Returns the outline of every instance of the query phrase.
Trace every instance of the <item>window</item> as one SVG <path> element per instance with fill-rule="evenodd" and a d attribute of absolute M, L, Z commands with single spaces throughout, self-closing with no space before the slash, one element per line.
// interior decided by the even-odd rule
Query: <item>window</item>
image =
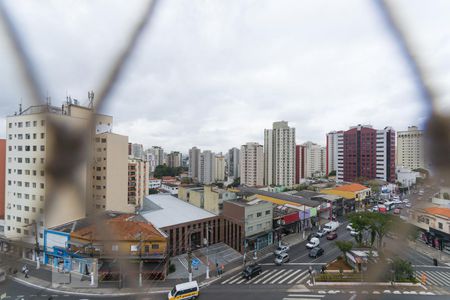
<path fill-rule="evenodd" d="M 27 211 L 29 211 L 29 206 L 24 206 L 24 210 Z"/>
<path fill-rule="evenodd" d="M 261 217 L 262 215 L 261 211 L 260 213 L 259 211 L 257 214 L 257 217 Z"/>
<path fill-rule="evenodd" d="M 265 215 L 269 215 L 270 214 L 270 210 L 266 210 L 265 213 Z"/>
<path fill-rule="evenodd" d="M 41 120 L 41 126 L 45 126 L 45 120 Z"/>
<path fill-rule="evenodd" d="M 258 230 L 262 229 L 262 224 L 257 224 L 256 229 L 257 227 L 257 231 Z"/>
<path fill-rule="evenodd" d="M 10 128 L 12 128 L 12 123 L 9 123 L 8 126 Z"/>
<path fill-rule="evenodd" d="M 36 127 L 37 125 L 37 121 L 33 121 L 33 127 Z"/>
<path fill-rule="evenodd" d="M 44 139 L 45 135 L 45 133 L 41 133 L 41 139 Z"/>
<path fill-rule="evenodd" d="M 27 121 L 25 124 L 26 127 L 30 127 L 31 123 L 30 121 Z"/>
<path fill-rule="evenodd" d="M 23 123 L 22 122 L 18 122 L 18 127 L 21 128 L 23 127 Z"/>
<path fill-rule="evenodd" d="M 40 148 L 41 151 L 45 151 L 45 146 L 43 145 L 41 145 Z"/>
<path fill-rule="evenodd" d="M 21 229 L 20 228 L 16 228 L 16 232 L 19 233 L 21 233 Z"/>
<path fill-rule="evenodd" d="M 37 134 L 35 133 L 33 133 L 33 139 L 36 139 L 37 138 Z"/>
<path fill-rule="evenodd" d="M 40 183 L 40 188 L 43 189 L 44 189 L 44 183 Z"/>
<path fill-rule="evenodd" d="M 253 226 L 249 226 L 248 229 L 249 232 L 253 231 Z"/>
<path fill-rule="evenodd" d="M 152 244 L 152 249 L 159 249 L 159 244 Z"/>
<path fill-rule="evenodd" d="M 439 229 L 443 229 L 443 223 L 439 222 L 438 225 Z"/>
<path fill-rule="evenodd" d="M 28 230 L 24 230 L 24 235 L 29 235 L 29 231 Z"/>
<path fill-rule="evenodd" d="M 118 251 L 119 249 L 118 245 L 114 244 L 116 245 L 112 245 L 112 249 L 110 250 L 114 251 Z"/>
<path fill-rule="evenodd" d="M 21 217 L 16 217 L 16 221 L 19 222 L 21 222 Z"/>
<path fill-rule="evenodd" d="M 253 219 L 253 214 L 250 214 L 246 217 L 249 219 Z"/>
<path fill-rule="evenodd" d="M 24 218 L 24 222 L 25 224 L 29 224 L 29 219 L 28 218 Z"/>

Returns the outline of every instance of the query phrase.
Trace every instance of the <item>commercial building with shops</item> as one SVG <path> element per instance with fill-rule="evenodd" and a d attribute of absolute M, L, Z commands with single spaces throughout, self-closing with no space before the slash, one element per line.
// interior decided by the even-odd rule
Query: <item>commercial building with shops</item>
<path fill-rule="evenodd" d="M 445 207 L 433 206 L 434 207 L 417 208 L 411 209 L 408 221 L 409 222 L 421 229 L 420 240 L 432 247 L 450 254 L 450 208 Z"/>
<path fill-rule="evenodd" d="M 371 189 L 363 185 L 356 183 L 351 183 L 353 184 L 348 184 L 328 189 L 324 189 L 319 192 L 322 194 L 326 194 L 339 196 L 344 199 L 344 214 L 353 211 L 358 207 L 363 206 L 368 198 L 371 194 Z"/>
<path fill-rule="evenodd" d="M 224 202 L 223 212 L 224 228 L 224 242 L 241 253 L 245 253 L 251 251 L 260 250 L 273 243 L 273 233 L 272 229 L 273 215 L 273 204 L 269 202 L 261 200 L 255 195 L 249 195 L 238 199 Z"/>
<path fill-rule="evenodd" d="M 90 218 L 81 219 L 45 230 L 44 235 L 44 263 L 52 266 L 57 269 L 86 275 L 97 271 L 99 280 L 116 280 L 122 275 L 126 273 L 128 278 L 137 278 L 141 272 L 143 279 L 165 279 L 167 264 L 167 235 L 138 215 L 113 212 L 109 211 Z"/>
<path fill-rule="evenodd" d="M 236 199 L 236 194 L 233 192 L 213 186 L 208 185 L 208 186 L 199 187 L 197 186 L 183 186 L 179 188 L 178 198 L 189 203 L 198 207 L 206 210 L 214 214 L 219 215 L 223 208 L 223 202 L 229 200 Z"/>
<path fill-rule="evenodd" d="M 221 241 L 222 236 L 221 225 L 222 225 L 220 217 L 205 210 L 177 198 L 169 194 L 155 194 L 150 195 L 145 198 L 143 207 L 139 213 L 143 218 L 164 232 L 168 235 L 168 252 L 170 256 L 182 254 L 187 252 L 189 248 L 193 250 L 204 246 L 204 241 L 207 239 L 211 245 Z"/>

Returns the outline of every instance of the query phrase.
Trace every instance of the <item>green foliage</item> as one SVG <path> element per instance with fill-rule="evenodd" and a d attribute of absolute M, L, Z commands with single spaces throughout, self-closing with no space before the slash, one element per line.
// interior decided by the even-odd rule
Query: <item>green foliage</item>
<path fill-rule="evenodd" d="M 335 170 L 331 171 L 328 175 L 329 177 L 333 176 L 336 176 L 336 171 Z"/>
<path fill-rule="evenodd" d="M 408 280 L 414 279 L 414 270 L 411 263 L 407 261 L 397 257 L 396 256 L 393 260 L 393 261 L 391 266 L 394 271 L 396 281 Z"/>
<path fill-rule="evenodd" d="M 157 178 L 161 178 L 164 176 L 177 176 L 181 174 L 184 170 L 184 168 L 182 167 L 177 167 L 173 168 L 169 167 L 165 164 L 163 165 L 156 166 L 154 173 L 154 177 Z"/>
<path fill-rule="evenodd" d="M 343 254 L 345 261 L 347 261 L 346 253 L 350 251 L 353 247 L 353 243 L 351 241 L 347 241 L 341 240 L 343 241 L 336 241 L 335 243 L 336 245 Z"/>
<path fill-rule="evenodd" d="M 189 184 L 193 183 L 193 182 L 192 178 L 188 177 L 184 177 L 182 178 L 181 179 L 181 183 L 184 184 Z"/>
<path fill-rule="evenodd" d="M 403 226 L 404 222 L 397 216 L 395 216 L 388 214 L 383 214 L 375 212 L 360 212 L 356 213 L 351 213 L 348 217 L 354 229 L 360 233 L 355 238 L 358 245 L 362 245 L 362 230 L 371 230 L 371 246 L 377 238 L 377 247 L 380 251 L 382 245 L 383 237 L 389 232 L 395 232 L 394 228 L 399 225 Z"/>
<path fill-rule="evenodd" d="M 302 184 L 298 185 L 295 189 L 295 190 L 300 191 L 306 190 L 308 189 L 308 185 L 306 184 Z"/>
<path fill-rule="evenodd" d="M 150 195 L 154 194 L 158 194 L 159 193 L 157 189 L 149 189 L 149 193 Z"/>
<path fill-rule="evenodd" d="M 443 198 L 447 200 L 450 200 L 450 194 L 448 192 L 444 192 L 443 194 Z"/>
<path fill-rule="evenodd" d="M 168 271 L 168 273 L 172 273 L 176 271 L 176 266 L 171 262 L 169 262 Z"/>

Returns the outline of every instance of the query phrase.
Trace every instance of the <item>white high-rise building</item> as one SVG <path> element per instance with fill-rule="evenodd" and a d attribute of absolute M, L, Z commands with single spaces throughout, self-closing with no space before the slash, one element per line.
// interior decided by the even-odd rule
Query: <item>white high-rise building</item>
<path fill-rule="evenodd" d="M 296 170 L 299 179 L 303 179 L 316 177 L 320 177 L 325 175 L 326 159 L 326 148 L 312 142 L 306 142 L 298 147 L 297 150 L 300 153 L 297 153 L 297 163 L 298 169 Z"/>
<path fill-rule="evenodd" d="M 141 144 L 140 144 L 135 143 L 131 144 L 131 157 L 137 159 L 143 159 L 145 155 L 144 156 L 144 152 L 143 145 Z"/>
<path fill-rule="evenodd" d="M 338 168 L 339 146 L 339 141 L 343 142 L 343 131 L 334 131 L 327 134 L 326 151 L 326 169 L 325 171 L 326 175 L 333 171 L 337 172 Z M 343 152 L 343 144 L 341 146 L 341 150 L 339 151 Z M 343 169 L 343 164 L 342 167 Z"/>
<path fill-rule="evenodd" d="M 153 146 L 147 151 L 154 155 L 154 158 L 156 166 L 163 165 L 164 163 L 164 151 L 162 147 L 158 146 Z"/>
<path fill-rule="evenodd" d="M 148 162 L 149 166 L 149 176 L 154 173 L 155 169 L 157 165 L 157 161 L 156 156 L 150 149 L 147 149 L 145 152 L 145 160 Z"/>
<path fill-rule="evenodd" d="M 295 184 L 295 151 L 296 147 L 295 140 L 295 128 L 289 127 L 287 121 L 273 122 L 273 129 L 265 129 L 264 144 L 265 157 L 264 161 L 265 175 L 265 185 L 275 185 L 291 187 Z"/>
<path fill-rule="evenodd" d="M 429 169 L 425 161 L 424 132 L 420 130 L 415 126 L 409 126 L 407 131 L 397 131 L 397 152 L 396 165 L 406 167 L 410 169 L 415 169 L 420 168 Z"/>
<path fill-rule="evenodd" d="M 214 165 L 215 163 L 214 170 L 215 173 L 214 177 L 215 181 L 224 181 L 225 179 L 225 158 L 223 155 L 219 154 L 214 156 Z"/>
<path fill-rule="evenodd" d="M 194 180 L 198 180 L 199 178 L 199 171 L 200 157 L 201 151 L 198 147 L 194 147 L 189 150 L 189 169 L 188 173 L 190 178 Z"/>
<path fill-rule="evenodd" d="M 258 143 L 247 143 L 241 146 L 240 157 L 240 175 L 241 173 L 240 181 L 241 185 L 252 187 L 257 186 L 263 186 L 264 182 L 264 153 L 263 146 Z"/>
<path fill-rule="evenodd" d="M 200 154 L 199 161 L 199 167 L 198 165 L 199 174 L 198 181 L 203 184 L 210 184 L 214 182 L 215 168 L 214 160 L 215 154 L 209 150 L 205 150 Z"/>
<path fill-rule="evenodd" d="M 6 134 L 7 138 L 6 161 L 5 226 L 5 234 L 7 238 L 33 243 L 36 233 L 39 243 L 42 243 L 44 228 L 55 226 L 85 217 L 87 209 L 91 209 L 92 185 L 96 186 L 96 178 L 92 179 L 92 161 L 88 160 L 80 165 L 76 174 L 77 188 L 63 185 L 57 182 L 57 178 L 50 176 L 47 167 L 56 164 L 55 160 L 60 154 L 51 153 L 57 140 L 49 122 L 82 129 L 94 113 L 90 108 L 80 106 L 68 99 L 67 103 L 60 107 L 45 105 L 32 106 L 18 114 L 6 117 Z M 104 115 L 95 115 L 95 130 L 86 130 L 87 140 L 91 141 L 95 134 L 101 134 L 112 130 L 112 117 Z M 54 196 L 52 204 L 46 206 L 51 189 Z M 124 147 L 125 161 L 127 154 L 127 143 Z M 37 233 L 33 230 L 36 223 Z M 69 156 L 60 159 L 71 159 Z"/>
<path fill-rule="evenodd" d="M 174 168 L 183 166 L 182 165 L 182 155 L 180 152 L 176 151 L 173 151 L 167 155 L 167 164 L 168 166 Z"/>
<path fill-rule="evenodd" d="M 239 160 L 240 154 L 240 152 L 238 148 L 231 148 L 228 152 L 227 159 L 228 177 L 233 179 L 236 178 L 240 177 L 240 169 L 239 165 L 240 159 Z"/>

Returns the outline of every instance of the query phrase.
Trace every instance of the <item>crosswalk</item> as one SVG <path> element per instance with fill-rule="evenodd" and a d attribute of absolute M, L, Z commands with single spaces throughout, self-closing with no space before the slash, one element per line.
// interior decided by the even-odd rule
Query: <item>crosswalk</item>
<path fill-rule="evenodd" d="M 284 300 L 316 300 L 321 299 L 326 296 L 325 295 L 309 294 L 290 294 L 286 297 L 281 299 Z"/>
<path fill-rule="evenodd" d="M 303 282 L 308 275 L 308 270 L 296 269 L 268 269 L 263 271 L 260 275 L 254 277 L 248 280 L 242 277 L 240 273 L 237 274 L 221 282 L 222 285 L 229 284 L 247 284 L 245 285 L 254 284 L 288 284 L 286 285 L 297 284 Z"/>
<path fill-rule="evenodd" d="M 416 273 L 416 277 L 420 282 L 424 273 L 426 277 L 426 285 L 441 286 L 450 287 L 450 272 L 441 271 L 437 271 L 433 270 L 434 271 L 417 271 Z"/>

